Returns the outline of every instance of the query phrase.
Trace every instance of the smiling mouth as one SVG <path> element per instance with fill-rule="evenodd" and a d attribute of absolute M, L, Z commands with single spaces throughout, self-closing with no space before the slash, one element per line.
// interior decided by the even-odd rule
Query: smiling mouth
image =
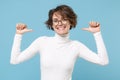
<path fill-rule="evenodd" d="M 66 26 L 59 26 L 55 28 L 58 30 L 65 30 Z"/>

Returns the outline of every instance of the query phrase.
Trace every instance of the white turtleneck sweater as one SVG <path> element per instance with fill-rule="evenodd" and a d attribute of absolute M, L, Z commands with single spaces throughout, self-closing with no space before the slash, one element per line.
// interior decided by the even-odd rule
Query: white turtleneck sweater
<path fill-rule="evenodd" d="M 106 49 L 100 32 L 97 33 L 94 34 L 94 35 L 97 47 L 97 53 L 92 52 L 92 51 L 85 46 L 85 45 L 80 42 L 76 41 L 73 41 L 69 39 L 69 35 L 67 35 L 61 36 L 57 34 L 56 33 L 54 37 L 41 37 L 36 39 L 28 48 L 23 51 L 20 50 L 21 43 L 22 37 L 22 35 L 20 35 L 16 34 L 15 36 L 13 45 L 11 55 L 11 61 L 10 59 L 11 64 L 17 64 L 29 59 L 34 56 L 38 51 L 40 55 L 41 73 L 41 80 L 71 80 L 71 77 L 75 62 L 78 57 L 84 58 L 84 59 L 97 64 L 104 65 L 108 64 L 108 58 Z"/>

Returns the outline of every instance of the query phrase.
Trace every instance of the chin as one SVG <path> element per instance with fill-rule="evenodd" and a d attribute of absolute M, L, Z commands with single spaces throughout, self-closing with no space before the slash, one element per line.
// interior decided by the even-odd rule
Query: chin
<path fill-rule="evenodd" d="M 67 32 L 63 32 L 61 33 L 56 33 L 60 35 L 65 35 L 69 33 Z"/>

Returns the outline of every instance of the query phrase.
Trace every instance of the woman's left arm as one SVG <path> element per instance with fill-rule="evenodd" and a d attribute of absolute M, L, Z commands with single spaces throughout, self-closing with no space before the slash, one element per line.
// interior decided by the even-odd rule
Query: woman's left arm
<path fill-rule="evenodd" d="M 93 52 L 89 49 L 83 44 L 82 43 L 79 45 L 80 51 L 79 56 L 91 62 L 102 65 L 106 65 L 110 62 L 109 61 L 106 48 L 101 34 L 100 29 L 100 24 L 96 22 L 91 22 L 89 23 L 90 27 L 88 28 L 83 28 L 83 30 L 86 30 L 93 33 L 96 43 L 97 47 L 97 54 Z"/>

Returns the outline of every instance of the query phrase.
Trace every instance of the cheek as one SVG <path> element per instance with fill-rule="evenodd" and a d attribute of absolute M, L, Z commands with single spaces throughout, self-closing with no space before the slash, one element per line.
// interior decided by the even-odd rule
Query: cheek
<path fill-rule="evenodd" d="M 54 29 L 55 27 L 55 25 L 53 25 L 50 27 Z"/>
<path fill-rule="evenodd" d="M 69 22 L 68 21 L 67 26 L 70 30 L 71 23 Z"/>
<path fill-rule="evenodd" d="M 68 24 L 66 25 L 68 30 L 70 30 L 70 26 L 72 25 Z"/>
<path fill-rule="evenodd" d="M 71 29 L 70 28 L 68 25 L 66 29 L 67 31 Z"/>

